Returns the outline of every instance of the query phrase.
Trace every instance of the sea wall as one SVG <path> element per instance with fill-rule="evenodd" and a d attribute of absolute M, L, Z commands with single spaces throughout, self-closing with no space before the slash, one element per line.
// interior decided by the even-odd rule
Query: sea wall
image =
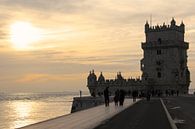
<path fill-rule="evenodd" d="M 84 97 L 74 97 L 73 100 L 71 111 L 71 113 L 86 109 L 97 106 L 103 104 L 104 104 L 104 97 L 98 97 L 86 96 Z M 110 98 L 111 102 L 113 100 L 111 96 Z"/>

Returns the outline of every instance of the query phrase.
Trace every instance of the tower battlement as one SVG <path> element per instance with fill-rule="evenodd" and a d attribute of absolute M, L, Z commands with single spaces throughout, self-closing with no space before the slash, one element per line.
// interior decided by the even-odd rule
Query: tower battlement
<path fill-rule="evenodd" d="M 158 24 L 154 26 L 150 26 L 148 22 L 149 21 L 146 21 L 145 28 L 145 33 L 154 32 L 168 31 L 172 30 L 177 31 L 183 33 L 185 33 L 185 26 L 183 22 L 183 20 L 180 25 L 176 25 L 176 21 L 173 19 L 175 18 L 173 18 L 170 23 L 170 25 L 166 25 L 164 22 L 163 25 L 158 25 Z"/>

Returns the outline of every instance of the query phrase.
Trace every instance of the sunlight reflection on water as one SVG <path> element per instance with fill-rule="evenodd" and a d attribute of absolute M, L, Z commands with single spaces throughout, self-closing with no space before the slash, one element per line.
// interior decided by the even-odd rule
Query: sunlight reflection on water
<path fill-rule="evenodd" d="M 72 101 L 73 95 L 68 95 L 70 96 L 65 95 L 67 96 L 59 96 L 45 97 L 44 99 L 40 99 L 32 100 L 34 99 L 29 99 L 21 100 L 23 99 L 13 100 L 6 100 L 0 101 L 0 129 L 12 129 L 22 127 L 31 124 L 35 123 L 52 118 L 54 118 L 62 115 L 69 114 L 71 110 Z"/>
<path fill-rule="evenodd" d="M 13 102 L 11 106 L 12 107 L 13 107 L 14 112 L 18 118 L 13 124 L 14 128 L 18 128 L 23 126 L 26 125 L 33 123 L 35 122 L 31 119 L 29 120 L 28 118 L 32 116 L 30 115 L 34 112 L 37 112 L 32 110 L 36 110 L 38 108 L 38 104 L 35 102 L 26 102 L 20 101 L 22 102 L 15 101 L 17 102 Z"/>

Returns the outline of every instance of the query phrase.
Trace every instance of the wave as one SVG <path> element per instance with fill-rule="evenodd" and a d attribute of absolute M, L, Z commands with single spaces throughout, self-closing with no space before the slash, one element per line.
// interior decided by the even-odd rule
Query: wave
<path fill-rule="evenodd" d="M 67 92 L 54 92 L 38 93 L 0 93 L 0 101 L 6 101 L 21 100 L 45 100 L 52 101 L 52 98 L 59 98 L 59 99 L 64 97 L 68 98 L 66 97 L 70 96 L 70 99 L 75 96 L 79 96 L 79 93 L 77 92 L 69 92 L 65 91 Z"/>

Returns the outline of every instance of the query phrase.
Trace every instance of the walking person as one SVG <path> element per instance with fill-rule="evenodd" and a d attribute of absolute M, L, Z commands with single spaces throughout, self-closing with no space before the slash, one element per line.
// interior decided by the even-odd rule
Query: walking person
<path fill-rule="evenodd" d="M 118 88 L 115 92 L 114 101 L 115 103 L 115 107 L 116 106 L 120 105 L 118 104 L 119 100 L 119 92 Z"/>
<path fill-rule="evenodd" d="M 178 89 L 176 93 L 177 95 L 178 97 L 179 95 L 179 91 Z"/>
<path fill-rule="evenodd" d="M 150 97 L 151 97 L 150 91 L 147 91 L 147 96 L 146 94 L 147 101 L 150 101 Z"/>
<path fill-rule="evenodd" d="M 107 86 L 105 90 L 104 89 L 104 93 L 105 105 L 106 107 L 109 106 L 109 91 Z"/>
<path fill-rule="evenodd" d="M 123 106 L 124 101 L 125 97 L 125 93 L 124 90 L 120 90 L 119 97 L 119 105 L 122 106 Z"/>
<path fill-rule="evenodd" d="M 136 102 L 136 98 L 138 94 L 138 92 L 134 90 L 132 94 L 133 98 L 133 102 Z"/>

